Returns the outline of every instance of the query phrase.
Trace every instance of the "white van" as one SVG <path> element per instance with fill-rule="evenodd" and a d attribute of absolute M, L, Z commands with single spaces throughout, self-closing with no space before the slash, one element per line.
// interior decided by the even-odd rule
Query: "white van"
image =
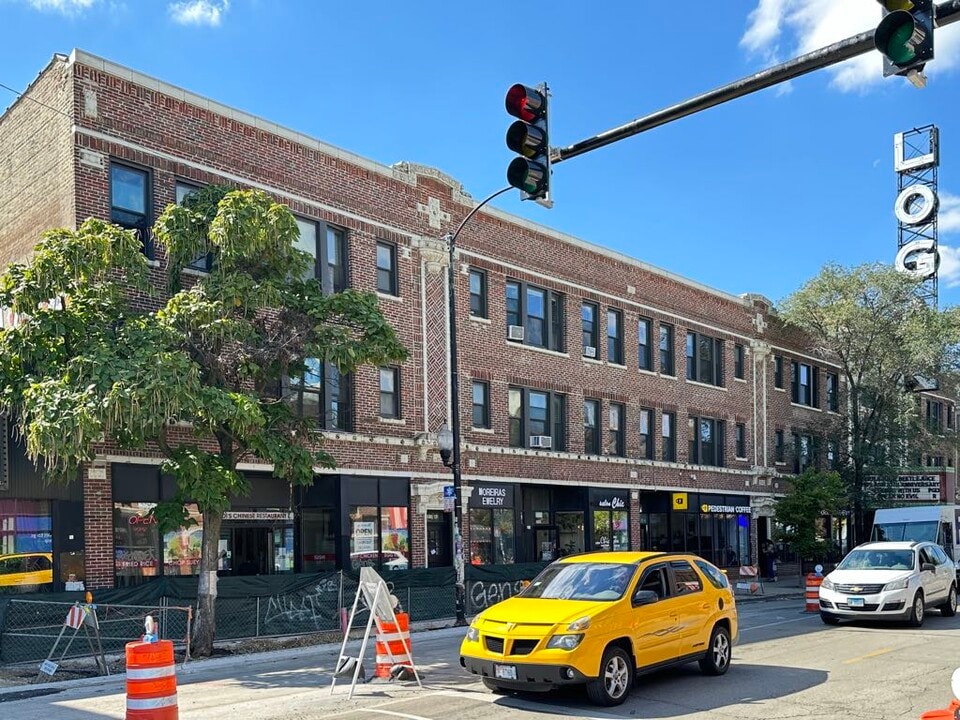
<path fill-rule="evenodd" d="M 924 541 L 935 542 L 941 546 L 953 562 L 960 567 L 960 505 L 948 505 L 947 504 L 878 509 L 875 513 L 873 528 L 871 535 L 871 541 Z"/>

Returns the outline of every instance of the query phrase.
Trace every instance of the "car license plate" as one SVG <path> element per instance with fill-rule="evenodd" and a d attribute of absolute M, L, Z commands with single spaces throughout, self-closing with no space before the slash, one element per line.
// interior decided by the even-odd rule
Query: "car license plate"
<path fill-rule="evenodd" d="M 848 605 L 851 607 L 864 607 L 864 598 L 860 597 L 848 597 Z"/>
<path fill-rule="evenodd" d="M 517 676 L 516 667 L 507 665 L 494 665 L 495 677 L 499 679 L 516 680 Z"/>

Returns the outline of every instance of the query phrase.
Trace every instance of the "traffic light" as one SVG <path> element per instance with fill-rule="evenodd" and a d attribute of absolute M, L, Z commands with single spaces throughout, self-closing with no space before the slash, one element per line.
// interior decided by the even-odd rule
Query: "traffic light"
<path fill-rule="evenodd" d="M 532 199 L 548 208 L 552 206 L 550 195 L 550 170 L 548 120 L 548 89 L 545 83 L 535 89 L 517 83 L 508 90 L 505 101 L 507 112 L 518 119 L 509 126 L 506 136 L 507 147 L 519 154 L 509 165 L 507 173 L 508 184 L 522 191 L 523 199 Z"/>
<path fill-rule="evenodd" d="M 925 79 L 921 74 L 926 62 L 934 58 L 934 9 L 933 0 L 878 0 L 883 7 L 883 17 L 874 34 L 875 45 L 883 57 L 884 77 L 895 75 L 906 76 L 918 87 L 923 87 Z"/>

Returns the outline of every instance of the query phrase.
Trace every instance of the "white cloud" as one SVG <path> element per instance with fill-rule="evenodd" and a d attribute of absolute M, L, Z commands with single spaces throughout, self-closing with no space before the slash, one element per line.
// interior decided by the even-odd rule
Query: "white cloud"
<path fill-rule="evenodd" d="M 92 6 L 98 0 L 28 0 L 28 4 L 33 8 L 37 10 L 59 12 L 63 14 L 68 15 L 84 10 Z"/>
<path fill-rule="evenodd" d="M 187 25 L 200 25 L 219 26 L 222 17 L 229 8 L 229 0 L 187 0 L 189 1 L 171 3 L 168 7 L 171 16 L 175 22 Z"/>
<path fill-rule="evenodd" d="M 960 248 L 939 244 L 938 251 L 940 262 L 938 270 L 938 280 L 947 287 L 952 288 L 960 286 Z"/>
<path fill-rule="evenodd" d="M 960 233 L 960 196 L 944 192 L 938 194 L 939 203 L 938 214 L 938 226 L 939 232 L 947 234 L 956 233 Z"/>
<path fill-rule="evenodd" d="M 864 0 L 836 2 L 836 0 L 756 0 L 757 5 L 748 17 L 747 26 L 739 44 L 749 52 L 760 55 L 768 62 L 776 62 L 784 52 L 792 57 L 818 49 L 876 27 L 881 16 L 881 9 L 877 3 Z M 881 57 L 877 52 L 871 51 L 828 69 L 832 77 L 830 85 L 844 92 L 866 90 L 883 82 Z M 960 23 L 936 29 L 936 59 L 927 65 L 925 72 L 931 75 L 947 71 L 960 65 Z"/>

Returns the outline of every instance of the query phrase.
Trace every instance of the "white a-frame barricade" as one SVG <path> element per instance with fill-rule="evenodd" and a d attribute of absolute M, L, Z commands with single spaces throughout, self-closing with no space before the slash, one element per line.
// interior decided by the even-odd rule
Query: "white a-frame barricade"
<path fill-rule="evenodd" d="M 383 578 L 373 568 L 361 567 L 359 587 L 352 607 L 331 684 L 331 696 L 334 692 L 337 678 L 350 676 L 351 683 L 348 699 L 352 698 L 357 683 L 363 671 L 363 661 L 372 627 L 376 625 L 378 636 L 388 634 L 384 627 L 384 623 L 391 623 L 394 628 L 400 627 L 394 609 L 396 602 Z M 361 597 L 369 612 L 358 657 L 354 658 L 346 655 L 346 647 L 356 616 Z M 410 660 L 410 666 L 418 685 L 422 690 L 422 685 L 412 655 L 409 638 L 400 635 L 407 656 Z M 395 660 L 387 642 L 386 650 L 392 664 Z"/>

